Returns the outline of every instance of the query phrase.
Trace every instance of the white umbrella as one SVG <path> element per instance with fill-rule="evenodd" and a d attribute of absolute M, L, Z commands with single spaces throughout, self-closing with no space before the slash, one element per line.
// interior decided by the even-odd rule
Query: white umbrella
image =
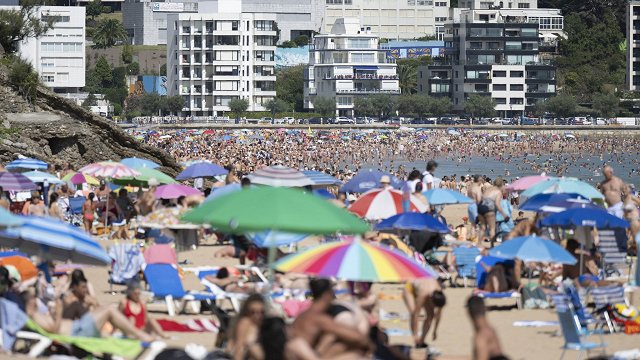
<path fill-rule="evenodd" d="M 275 165 L 273 166 L 265 167 L 258 170 L 248 176 L 252 183 L 276 187 L 302 187 L 311 185 L 315 185 L 315 182 L 301 172 L 297 170 L 281 165 Z"/>

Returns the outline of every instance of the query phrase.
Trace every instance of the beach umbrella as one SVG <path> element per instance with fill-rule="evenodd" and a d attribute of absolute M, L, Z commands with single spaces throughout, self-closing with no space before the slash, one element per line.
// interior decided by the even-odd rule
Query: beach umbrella
<path fill-rule="evenodd" d="M 65 182 L 70 182 L 75 185 L 77 185 L 85 183 L 92 185 L 96 185 L 96 186 L 100 184 L 100 180 L 92 176 L 83 174 L 79 172 L 71 172 L 67 174 L 61 179 Z"/>
<path fill-rule="evenodd" d="M 573 265 L 577 263 L 577 259 L 570 253 L 554 241 L 542 238 L 534 235 L 526 236 L 516 237 L 504 242 L 490 250 L 489 254 L 496 257 L 508 259 L 512 259 L 517 258 L 526 262 L 549 262 Z"/>
<path fill-rule="evenodd" d="M 314 185 L 339 185 L 343 183 L 334 177 L 324 172 L 312 170 L 303 170 L 302 173 L 307 177 L 311 179 L 314 183 Z"/>
<path fill-rule="evenodd" d="M 245 234 L 257 247 L 264 248 L 276 247 L 281 246 L 285 246 L 299 242 L 307 238 L 309 235 L 305 234 L 293 233 L 282 232 L 270 230 L 260 232 L 252 233 L 247 233 Z"/>
<path fill-rule="evenodd" d="M 385 219 L 403 212 L 403 191 L 388 189 L 375 189 L 367 192 L 361 196 L 353 203 L 349 207 L 349 211 L 369 220 L 376 220 Z M 411 194 L 409 212 L 425 212 L 428 206 Z"/>
<path fill-rule="evenodd" d="M 549 179 L 549 177 L 545 175 L 535 175 L 533 176 L 529 176 L 523 177 L 507 185 L 506 189 L 510 191 L 523 191 L 545 180 Z"/>
<path fill-rule="evenodd" d="M 539 221 L 539 225 L 547 227 L 573 228 L 581 226 L 592 227 L 599 229 L 606 229 L 627 228 L 630 226 L 629 222 L 610 214 L 605 209 L 576 208 L 575 208 L 553 214 Z"/>
<path fill-rule="evenodd" d="M 139 176 L 140 174 L 138 171 L 120 163 L 111 161 L 104 161 L 90 164 L 78 170 L 81 173 L 92 176 L 97 178 L 114 179 L 125 177 Z"/>
<path fill-rule="evenodd" d="M 321 189 L 315 189 L 311 192 L 315 195 L 328 200 L 334 199 L 333 200 L 337 199 L 335 195 L 324 188 L 319 188 Z"/>
<path fill-rule="evenodd" d="M 164 208 L 159 208 L 144 216 L 140 217 L 139 221 L 141 226 L 147 228 L 156 228 L 160 229 L 175 226 L 181 224 L 180 218 L 186 211 L 186 209 L 181 207 L 162 207 Z"/>
<path fill-rule="evenodd" d="M 528 198 L 541 193 L 575 193 L 589 199 L 603 199 L 603 195 L 596 189 L 587 183 L 574 178 L 551 178 L 541 182 L 529 188 L 520 195 L 525 198 Z"/>
<path fill-rule="evenodd" d="M 130 157 L 132 158 L 125 158 L 120 161 L 120 163 L 125 165 L 131 168 L 147 168 L 154 169 L 160 167 L 160 165 L 150 160 L 134 157 Z"/>
<path fill-rule="evenodd" d="M 45 162 L 37 159 L 29 158 L 20 158 L 9 163 L 4 167 L 8 170 L 13 170 L 17 171 L 24 170 L 44 170 L 48 169 L 48 164 Z"/>
<path fill-rule="evenodd" d="M 203 195 L 203 193 L 195 188 L 179 184 L 169 184 L 156 187 L 155 197 L 159 199 L 176 199 L 182 196 Z"/>
<path fill-rule="evenodd" d="M 62 184 L 65 182 L 52 175 L 44 172 L 38 171 L 30 171 L 21 174 L 25 176 L 35 183 L 44 183 L 45 181 L 49 183 L 50 184 Z"/>
<path fill-rule="evenodd" d="M 13 266 L 17 270 L 21 277 L 21 281 L 28 280 L 37 276 L 38 270 L 31 260 L 23 253 L 16 251 L 9 251 L 0 253 L 0 265 L 7 267 L 8 266 Z"/>
<path fill-rule="evenodd" d="M 560 201 L 551 203 L 540 208 L 540 211 L 546 213 L 557 213 L 571 209 L 577 208 L 586 209 L 591 209 L 602 210 L 603 208 L 597 205 L 591 201 L 586 199 L 567 199 Z"/>
<path fill-rule="evenodd" d="M 113 183 L 119 185 L 142 186 L 148 186 L 148 184 L 151 179 L 155 179 L 159 184 L 178 184 L 175 180 L 169 176 L 156 169 L 151 168 L 147 167 L 138 167 L 134 169 L 139 172 L 141 175 L 133 176 L 127 176 L 116 179 L 113 180 Z"/>
<path fill-rule="evenodd" d="M 252 184 L 257 184 L 275 187 L 302 187 L 311 185 L 315 185 L 315 183 L 301 172 L 292 168 L 280 165 L 275 165 L 261 168 L 248 176 Z"/>
<path fill-rule="evenodd" d="M 424 230 L 442 233 L 449 233 L 449 227 L 432 216 L 428 214 L 412 212 L 405 212 L 383 220 L 374 227 L 377 230 L 398 229 L 403 230 Z"/>
<path fill-rule="evenodd" d="M 178 180 L 184 180 L 198 178 L 214 177 L 215 176 L 228 174 L 228 171 L 219 165 L 208 162 L 198 162 L 190 165 L 179 174 L 176 178 Z"/>
<path fill-rule="evenodd" d="M 275 263 L 273 267 L 279 271 L 289 273 L 302 273 L 314 276 L 354 281 L 385 282 L 401 282 L 421 278 L 437 278 L 438 276 L 429 266 L 419 264 L 399 251 L 387 247 L 364 241 L 357 238 L 344 241 L 331 242 L 319 245 L 298 253 L 287 256 Z"/>
<path fill-rule="evenodd" d="M 180 162 L 180 166 L 181 164 L 185 168 L 198 163 L 213 163 L 209 160 L 203 159 L 194 159 L 196 160 L 192 160 L 184 161 Z"/>
<path fill-rule="evenodd" d="M 20 216 L 13 215 L 11 212 L 2 207 L 0 207 L 0 227 L 4 227 L 17 226 L 22 224 L 24 220 L 24 217 Z"/>
<path fill-rule="evenodd" d="M 340 233 L 360 234 L 369 230 L 369 225 L 348 212 L 316 196 L 297 189 L 278 187 L 256 187 L 233 192 L 203 203 L 195 209 L 183 216 L 182 220 L 198 224 L 206 223 L 220 231 L 237 233 L 258 232 L 266 230 L 272 230 L 296 233 L 320 235 Z"/>
<path fill-rule="evenodd" d="M 360 171 L 355 175 L 346 183 L 345 183 L 341 189 L 342 192 L 355 193 L 364 193 L 372 189 L 381 188 L 380 179 L 384 176 L 389 176 L 391 180 L 391 185 L 395 188 L 399 188 L 402 186 L 402 182 L 397 178 L 387 173 L 372 169 L 365 169 Z"/>
<path fill-rule="evenodd" d="M 234 192 L 239 191 L 243 188 L 242 187 L 241 185 L 237 183 L 232 183 L 222 186 L 223 187 L 213 188 L 211 189 L 211 193 L 206 197 L 204 201 L 206 202 L 214 199 L 226 194 Z"/>
<path fill-rule="evenodd" d="M 111 259 L 100 245 L 85 231 L 70 224 L 52 218 L 31 216 L 33 217 L 25 217 L 22 225 L 9 228 L 0 232 L 0 243 L 4 247 L 18 248 L 27 254 L 40 256 L 48 260 L 69 261 L 76 263 L 95 265 L 103 265 L 111 263 Z"/>
<path fill-rule="evenodd" d="M 589 200 L 586 198 L 578 194 L 574 193 L 549 193 L 547 194 L 538 194 L 528 198 L 525 202 L 520 205 L 519 210 L 530 211 L 539 211 L 543 207 L 553 203 L 556 203 L 570 199 L 578 199 Z"/>
<path fill-rule="evenodd" d="M 422 192 L 427 199 L 429 205 L 436 205 L 459 204 L 469 204 L 474 203 L 472 199 L 467 197 L 456 191 L 445 189 L 436 188 Z"/>
<path fill-rule="evenodd" d="M 37 189 L 37 185 L 32 181 L 28 178 L 20 173 L 0 172 L 0 187 L 2 187 L 4 191 L 24 191 L 33 190 Z"/>

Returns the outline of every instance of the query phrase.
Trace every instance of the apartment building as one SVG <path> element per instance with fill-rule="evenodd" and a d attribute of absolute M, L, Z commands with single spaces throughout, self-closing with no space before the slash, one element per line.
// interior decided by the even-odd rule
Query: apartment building
<path fill-rule="evenodd" d="M 446 25 L 445 56 L 433 65 L 420 67 L 418 71 L 418 91 L 433 96 L 446 96 L 452 98 L 454 111 L 463 112 L 466 99 L 473 93 L 494 98 L 497 104 L 496 109 L 502 116 L 512 117 L 522 115 L 533 108 L 537 102 L 555 95 L 556 90 L 555 67 L 550 62 L 542 61 L 539 56 L 539 35 L 538 24 L 526 21 L 525 17 L 502 16 L 497 12 L 495 17 L 476 17 L 484 15 L 473 10 L 463 10 L 460 22 Z"/>
<path fill-rule="evenodd" d="M 627 46 L 627 55 L 626 88 L 630 91 L 636 91 L 640 90 L 640 0 L 630 0 L 627 6 L 626 18 Z"/>
<path fill-rule="evenodd" d="M 396 95 L 400 93 L 395 61 L 386 56 L 387 50 L 379 48 L 379 36 L 372 34 L 371 29 L 361 26 L 357 18 L 343 18 L 337 19 L 329 34 L 315 35 L 309 50 L 309 64 L 305 71 L 304 102 L 306 109 L 313 109 L 313 102 L 316 97 L 324 97 L 336 99 L 336 113 L 340 116 L 353 116 L 354 101 L 356 97 L 382 93 Z"/>
<path fill-rule="evenodd" d="M 476 9 L 476 10 L 483 9 L 534 9 L 538 8 L 537 0 L 459 0 L 458 5 L 459 8 Z"/>
<path fill-rule="evenodd" d="M 243 98 L 249 101 L 249 111 L 262 111 L 264 104 L 276 96 L 275 87 L 274 59 L 276 40 L 275 14 L 242 13 L 239 2 L 231 1 L 220 8 L 227 12 L 203 14 L 172 14 L 167 17 L 168 28 L 167 63 L 168 95 L 181 95 L 186 103 L 181 116 L 221 116 L 229 109 L 228 104 L 232 99 Z"/>
<path fill-rule="evenodd" d="M 85 7 L 42 6 L 37 9 L 34 15 L 44 20 L 55 18 L 53 28 L 44 35 L 37 39 L 32 37 L 28 38 L 21 43 L 19 51 L 20 56 L 29 61 L 40 76 L 43 83 L 58 93 L 75 92 L 85 85 Z M 7 9 L 11 8 L 18 9 L 18 7 L 2 7 L 1 8 Z"/>
<path fill-rule="evenodd" d="M 426 36 L 436 36 L 440 41 L 444 35 L 444 24 L 448 21 L 450 0 L 326 0 L 325 16 L 323 26 L 324 33 L 329 33 L 336 20 L 340 18 L 355 18 L 359 19 L 361 26 L 369 29 L 381 38 L 396 40 L 414 39 Z"/>

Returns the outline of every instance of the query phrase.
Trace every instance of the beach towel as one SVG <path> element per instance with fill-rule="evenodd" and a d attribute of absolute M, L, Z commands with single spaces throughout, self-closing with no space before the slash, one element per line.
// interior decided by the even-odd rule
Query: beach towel
<path fill-rule="evenodd" d="M 10 352 L 16 340 L 16 335 L 24 326 L 28 319 L 27 315 L 18 307 L 18 305 L 4 298 L 0 298 L 0 323 L 2 334 L 2 339 L 3 341 L 2 346 L 5 351 Z"/>
<path fill-rule="evenodd" d="M 163 331 L 170 332 L 209 332 L 218 333 L 220 325 L 216 322 L 212 320 L 206 319 L 192 319 L 187 321 L 183 323 L 167 319 L 161 319 L 157 320 Z"/>

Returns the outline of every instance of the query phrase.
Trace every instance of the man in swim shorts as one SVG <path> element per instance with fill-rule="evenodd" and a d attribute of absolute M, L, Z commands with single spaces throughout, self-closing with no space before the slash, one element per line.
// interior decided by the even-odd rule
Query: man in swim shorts
<path fill-rule="evenodd" d="M 416 348 L 427 348 L 425 340 L 433 322 L 435 319 L 435 323 L 433 327 L 432 340 L 436 340 L 438 327 L 441 317 L 443 308 L 446 303 L 446 298 L 439 283 L 436 279 L 417 279 L 411 282 L 407 282 L 403 291 L 403 299 L 410 314 L 410 325 Z M 422 329 L 422 333 L 419 334 L 417 329 L 418 317 L 423 309 L 426 311 L 426 317 L 423 323 Z"/>
<path fill-rule="evenodd" d="M 609 213 L 620 218 L 624 218 L 624 202 L 635 203 L 636 206 L 640 205 L 640 201 L 637 197 L 631 196 L 631 191 L 628 185 L 620 178 L 614 175 L 614 171 L 612 167 L 607 164 L 603 169 L 603 175 L 605 179 L 604 181 L 600 183 L 600 190 L 604 196 L 607 204 Z"/>

